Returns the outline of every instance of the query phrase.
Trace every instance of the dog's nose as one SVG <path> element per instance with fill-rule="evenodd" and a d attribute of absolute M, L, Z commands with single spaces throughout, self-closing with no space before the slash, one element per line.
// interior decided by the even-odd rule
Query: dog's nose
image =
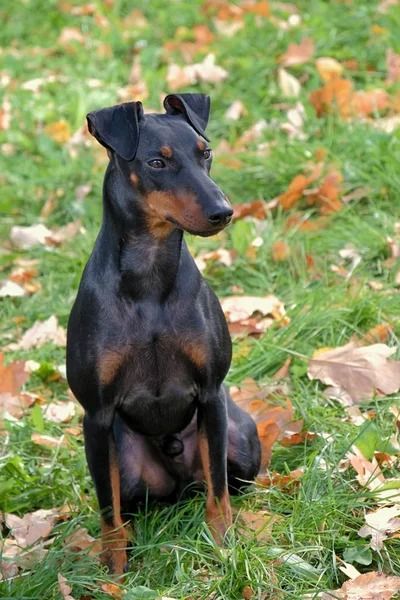
<path fill-rule="evenodd" d="M 231 220 L 233 215 L 233 209 L 229 207 L 230 208 L 226 208 L 216 211 L 211 212 L 213 213 L 206 213 L 207 220 L 213 225 L 224 225 L 228 224 Z"/>

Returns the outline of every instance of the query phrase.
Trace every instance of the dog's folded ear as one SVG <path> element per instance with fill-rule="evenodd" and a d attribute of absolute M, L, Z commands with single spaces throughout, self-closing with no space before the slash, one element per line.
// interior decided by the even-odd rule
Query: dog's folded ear
<path fill-rule="evenodd" d="M 164 100 L 164 107 L 166 110 L 167 114 L 174 115 L 182 114 L 190 125 L 194 128 L 196 132 L 209 141 L 209 138 L 206 136 L 205 131 L 208 123 L 210 111 L 210 96 L 203 94 L 196 94 L 187 93 L 183 94 L 169 94 Z"/>
<path fill-rule="evenodd" d="M 98 110 L 88 113 L 87 118 L 89 132 L 105 147 L 114 151 L 125 160 L 130 161 L 135 157 L 139 140 L 139 120 L 142 114 L 142 106 L 140 102 L 130 102 Z"/>

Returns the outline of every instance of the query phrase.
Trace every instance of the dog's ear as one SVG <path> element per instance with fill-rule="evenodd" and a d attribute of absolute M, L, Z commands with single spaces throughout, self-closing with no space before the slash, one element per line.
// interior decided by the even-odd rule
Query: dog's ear
<path fill-rule="evenodd" d="M 166 110 L 167 114 L 174 115 L 182 114 L 191 126 L 203 137 L 209 142 L 209 139 L 205 133 L 209 118 L 210 110 L 210 96 L 203 94 L 195 94 L 188 93 L 184 94 L 169 94 L 164 100 L 164 107 Z"/>
<path fill-rule="evenodd" d="M 90 133 L 105 147 L 114 151 L 125 160 L 130 161 L 135 157 L 139 140 L 139 120 L 143 114 L 142 106 L 140 102 L 130 102 L 90 112 L 87 116 L 88 128 Z"/>

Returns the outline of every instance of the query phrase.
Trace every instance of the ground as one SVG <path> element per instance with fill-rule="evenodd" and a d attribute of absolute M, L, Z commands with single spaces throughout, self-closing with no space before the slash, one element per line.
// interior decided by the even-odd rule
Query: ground
<path fill-rule="evenodd" d="M 297 484 L 253 488 L 232 504 L 244 512 L 260 511 L 266 530 L 257 537 L 239 533 L 222 553 L 216 550 L 204 522 L 204 496 L 180 505 L 143 507 L 134 520 L 130 569 L 123 588 L 127 598 L 166 596 L 180 599 L 317 598 L 322 590 L 338 589 L 347 578 L 339 569 L 345 560 L 363 573 L 373 571 L 400 575 L 399 539 L 394 536 L 379 551 L 368 549 L 369 540 L 357 535 L 369 510 L 377 510 L 376 495 L 358 482 L 355 470 L 341 461 L 360 438 L 373 445 L 369 457 L 396 433 L 396 421 L 390 408 L 399 404 L 400 394 L 374 394 L 359 406 L 366 420 L 352 421 L 346 405 L 323 394 L 325 385 L 307 376 L 307 361 L 317 349 L 343 345 L 388 322 L 379 332 L 390 346 L 398 346 L 399 324 L 400 153 L 399 114 L 400 56 L 388 70 L 388 50 L 399 54 L 400 6 L 395 2 L 348 0 L 245 4 L 236 9 L 222 1 L 143 2 L 132 14 L 133 3 L 118 0 L 89 4 L 34 0 L 5 0 L 1 5 L 0 99 L 1 260 L 2 279 L 9 277 L 19 259 L 36 259 L 33 294 L 1 298 L 0 347 L 4 349 L 7 364 L 20 358 L 41 364 L 24 385 L 39 394 L 42 402 L 70 400 L 66 381 L 58 375 L 57 366 L 65 364 L 65 349 L 50 342 L 34 349 L 5 349 L 37 320 L 44 321 L 54 314 L 64 328 L 101 221 L 101 185 L 107 157 L 85 134 L 70 137 L 82 127 L 86 112 L 124 100 L 142 99 L 146 108 L 161 111 L 161 95 L 176 90 L 210 93 L 213 107 L 208 132 L 215 154 L 212 176 L 235 205 L 261 200 L 274 206 L 255 218 L 238 219 L 218 238 L 200 239 L 186 236 L 193 254 L 223 248 L 237 251 L 231 267 L 210 258 L 203 273 L 221 299 L 232 294 L 259 296 L 274 294 L 286 305 L 287 319 L 277 321 L 260 336 L 234 338 L 234 359 L 226 383 L 239 386 L 246 377 L 267 385 L 286 359 L 291 358 L 285 393 L 293 403 L 295 419 L 303 419 L 303 431 L 316 433 L 293 445 L 274 444 L 270 470 L 285 475 L 300 468 L 304 473 Z M 79 525 L 96 537 L 100 530 L 94 490 L 86 467 L 78 410 L 70 423 L 56 423 L 43 417 L 38 404 L 26 410 L 22 418 L 4 418 L 0 458 L 0 509 L 21 516 L 32 511 L 70 505 L 73 516 L 56 524 L 46 553 L 29 573 L 0 584 L 0 595 L 9 598 L 59 598 L 57 573 L 67 578 L 73 598 L 105 598 L 104 584 L 113 580 L 86 551 L 68 553 L 63 543 Z M 44 223 L 50 230 L 80 219 L 83 227 L 72 238 L 21 250 L 8 242 L 12 226 Z M 202 80 L 184 85 L 166 79 L 169 64 L 199 63 L 209 53 L 214 53 L 220 82 Z M 322 173 L 290 198 L 282 196 L 296 176 L 309 174 L 320 165 Z M 48 447 L 32 442 L 33 433 L 56 437 L 66 434 L 67 444 Z M 308 57 L 284 57 L 290 43 L 297 44 L 309 37 Z M 386 478 L 396 478 L 397 448 L 386 446 L 392 459 L 381 467 Z M 319 103 L 309 94 L 325 85 L 330 77 L 337 91 Z M 237 120 L 226 118 L 225 112 L 238 99 L 247 111 Z M 242 134 L 263 118 L 259 137 L 241 138 Z M 334 64 L 317 67 L 316 58 L 335 58 Z M 288 110 L 295 109 L 296 126 L 288 125 Z M 351 94 L 379 89 L 363 99 Z M 348 194 L 361 189 L 357 198 L 346 200 Z M 352 92 L 340 80 L 352 81 Z M 305 188 L 318 188 L 304 197 Z"/>

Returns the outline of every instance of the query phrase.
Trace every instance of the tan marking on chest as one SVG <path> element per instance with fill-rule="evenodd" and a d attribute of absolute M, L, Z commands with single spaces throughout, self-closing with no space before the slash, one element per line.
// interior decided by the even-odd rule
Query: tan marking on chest
<path fill-rule="evenodd" d="M 203 368 L 205 367 L 207 355 L 206 348 L 203 343 L 193 339 L 183 338 L 177 338 L 177 342 L 180 349 L 198 368 Z"/>
<path fill-rule="evenodd" d="M 111 383 L 115 378 L 125 359 L 126 355 L 125 349 L 120 349 L 118 350 L 107 350 L 103 352 L 99 359 L 97 367 L 99 378 L 103 385 L 107 385 Z"/>

